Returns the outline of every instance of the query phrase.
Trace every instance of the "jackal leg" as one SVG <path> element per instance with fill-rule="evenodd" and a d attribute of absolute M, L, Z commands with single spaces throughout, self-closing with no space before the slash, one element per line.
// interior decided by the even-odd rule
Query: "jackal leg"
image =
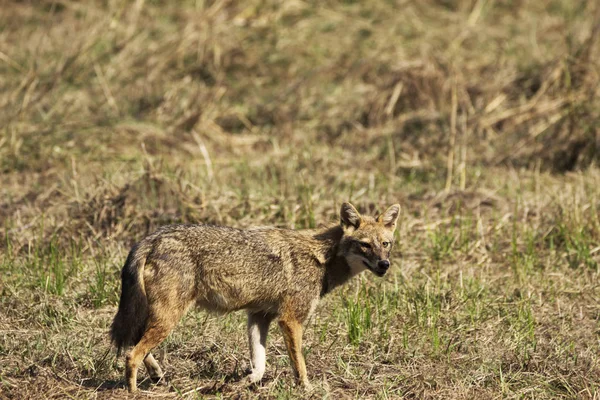
<path fill-rule="evenodd" d="M 280 327 L 282 331 L 288 352 L 297 382 L 308 389 L 312 388 L 308 380 L 305 362 L 302 350 L 302 337 L 303 329 L 301 324 L 297 319 L 282 317 L 279 322 Z"/>
<path fill-rule="evenodd" d="M 251 383 L 255 383 L 260 381 L 264 374 L 266 366 L 266 342 L 269 326 L 274 317 L 272 314 L 256 313 L 248 312 L 248 335 L 251 359 L 251 372 L 246 379 Z"/>
<path fill-rule="evenodd" d="M 151 353 L 148 353 L 144 359 L 144 364 L 150 377 L 154 383 L 157 383 L 163 379 L 164 375 L 162 370 L 157 362 Z"/>
<path fill-rule="evenodd" d="M 131 393 L 137 391 L 137 370 L 142 361 L 147 358 L 150 350 L 157 346 L 167 337 L 173 326 L 166 326 L 162 324 L 151 324 L 144 334 L 142 338 L 133 348 L 126 357 L 126 377 L 128 389 Z M 151 355 L 151 360 L 148 360 L 152 367 L 159 366 Z"/>
<path fill-rule="evenodd" d="M 129 392 L 135 392 L 137 388 L 137 370 L 143 360 L 151 378 L 162 378 L 162 371 L 154 358 L 150 353 L 151 350 L 159 345 L 169 334 L 192 303 L 183 306 L 179 305 L 176 306 L 168 299 L 160 304 L 154 304 L 151 308 L 151 316 L 148 321 L 146 330 L 141 339 L 132 349 L 126 357 L 126 379 Z"/>

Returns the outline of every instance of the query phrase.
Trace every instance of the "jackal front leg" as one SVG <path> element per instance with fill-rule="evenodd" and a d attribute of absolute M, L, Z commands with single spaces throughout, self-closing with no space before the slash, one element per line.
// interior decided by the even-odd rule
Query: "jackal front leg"
<path fill-rule="evenodd" d="M 282 316 L 279 322 L 280 327 L 282 331 L 288 352 L 297 382 L 309 390 L 312 388 L 307 376 L 307 372 L 304 357 L 302 351 L 302 337 L 303 331 L 302 324 L 296 319 L 287 318 Z"/>
<path fill-rule="evenodd" d="M 264 374 L 266 366 L 266 342 L 269 326 L 274 317 L 273 315 L 269 314 L 248 312 L 248 335 L 251 359 L 251 372 L 246 379 L 247 379 L 249 383 L 255 383 L 260 381 Z"/>

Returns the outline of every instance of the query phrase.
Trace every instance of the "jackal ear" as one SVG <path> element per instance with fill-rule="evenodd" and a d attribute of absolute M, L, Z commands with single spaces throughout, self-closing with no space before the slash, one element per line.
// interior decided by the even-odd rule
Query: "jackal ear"
<path fill-rule="evenodd" d="M 349 203 L 343 203 L 341 207 L 340 213 L 341 225 L 344 230 L 351 228 L 356 230 L 360 225 L 361 221 L 361 217 L 359 213 L 353 205 Z"/>
<path fill-rule="evenodd" d="M 399 215 L 400 209 L 400 204 L 394 204 L 387 209 L 384 213 L 377 217 L 377 222 L 381 223 L 389 229 L 394 230 L 396 229 L 396 223 Z"/>

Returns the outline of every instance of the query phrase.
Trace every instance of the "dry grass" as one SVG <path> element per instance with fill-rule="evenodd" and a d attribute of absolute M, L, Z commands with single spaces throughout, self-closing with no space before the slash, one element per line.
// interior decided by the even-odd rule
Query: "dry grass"
<path fill-rule="evenodd" d="M 339 203 L 349 200 L 370 213 L 397 200 L 404 206 L 393 273 L 381 281 L 367 275 L 325 298 L 305 333 L 308 370 L 316 389 L 312 397 L 349 398 L 600 398 L 599 353 L 600 171 L 596 166 L 600 149 L 600 7 L 593 2 L 564 0 L 508 1 L 456 0 L 346 2 L 196 1 L 62 1 L 9 1 L 0 8 L 0 330 L 0 398 L 123 398 L 123 363 L 110 351 L 107 329 L 116 308 L 120 268 L 132 243 L 162 224 L 174 222 L 209 222 L 236 226 L 269 225 L 304 228 L 335 219 Z M 172 385 L 154 388 L 144 381 L 142 397 L 309 397 L 294 387 L 281 335 L 273 328 L 268 346 L 268 370 L 262 386 L 247 389 L 237 382 L 248 358 L 243 315 L 214 316 L 192 311 L 159 351 Z"/>

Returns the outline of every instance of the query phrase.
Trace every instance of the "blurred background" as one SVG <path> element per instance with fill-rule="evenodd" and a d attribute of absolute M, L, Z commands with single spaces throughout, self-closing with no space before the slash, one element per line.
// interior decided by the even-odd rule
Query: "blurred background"
<path fill-rule="evenodd" d="M 92 213 L 121 199 L 125 204 L 151 189 L 143 186 L 154 180 L 160 205 L 149 204 L 161 223 L 189 218 L 225 222 L 264 215 L 270 223 L 310 225 L 310 209 L 323 206 L 328 216 L 335 202 L 345 199 L 380 205 L 417 192 L 474 187 L 483 169 L 526 167 L 561 173 L 587 167 L 598 158 L 600 119 L 598 25 L 599 6 L 589 1 L 458 1 L 286 2 L 185 1 L 85 2 L 73 1 L 10 2 L 2 6 L 0 106 L 3 218 L 12 216 L 17 202 L 44 194 L 46 205 L 75 201 L 78 205 L 63 216 L 72 218 L 74 212 Z M 112 215 L 86 216 L 102 220 L 100 229 L 110 229 Z M 151 181 L 138 182 L 142 170 Z"/>
<path fill-rule="evenodd" d="M 598 219 L 600 132 L 600 3 L 592 1 L 556 0 L 191 1 L 91 1 L 59 0 L 55 1 L 4 1 L 0 10 L 0 239 L 3 342 L 0 346 L 4 391 L 13 396 L 33 396 L 53 387 L 59 395 L 75 393 L 90 381 L 87 395 L 120 377 L 119 361 L 98 356 L 109 348 L 105 332 L 117 304 L 120 268 L 132 243 L 163 224 L 184 222 L 310 228 L 336 220 L 340 203 L 349 200 L 365 213 L 375 213 L 398 201 L 403 207 L 395 261 L 397 273 L 384 284 L 366 277 L 331 301 L 307 338 L 314 351 L 308 357 L 309 369 L 330 379 L 318 389 L 330 395 L 444 397 L 513 396 L 598 398 L 598 273 L 600 226 Z M 223 379 L 245 356 L 244 346 L 232 354 L 216 349 L 206 358 L 190 338 L 197 325 L 219 333 L 219 318 L 191 317 L 168 344 L 183 389 L 198 385 L 198 380 Z M 259 394 L 267 396 L 295 395 L 288 376 L 273 375 Z M 234 330 L 222 340 L 235 344 L 243 330 L 243 317 L 229 317 Z M 336 325 L 344 343 L 328 343 L 327 332 Z M 346 366 L 358 349 L 368 365 Z M 222 357 L 210 376 L 201 375 L 209 360 Z M 206 393 L 257 394 L 229 387 Z M 385 335 L 371 338 L 371 328 L 386 325 Z M 367 323 L 362 313 L 380 303 Z M 342 355 L 341 362 L 330 359 L 329 347 Z M 27 379 L 43 384 L 25 387 L 16 383 Z M 371 383 L 358 379 L 376 368 Z M 351 333 L 357 317 L 363 331 Z M 66 340 L 77 336 L 68 355 Z M 93 344 L 83 339 L 92 330 Z"/>

